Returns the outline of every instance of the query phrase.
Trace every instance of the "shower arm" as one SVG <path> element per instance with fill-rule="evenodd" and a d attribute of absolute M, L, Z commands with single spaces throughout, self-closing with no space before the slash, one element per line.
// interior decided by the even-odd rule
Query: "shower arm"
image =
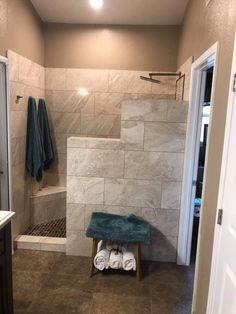
<path fill-rule="evenodd" d="M 178 76 L 180 79 L 181 75 L 181 72 L 151 72 L 150 74 L 149 72 L 149 77 L 141 76 L 140 75 L 140 79 L 154 83 L 160 84 L 161 82 L 162 81 L 152 78 L 155 76 Z"/>
<path fill-rule="evenodd" d="M 150 77 L 155 76 L 176 76 L 180 77 L 181 76 L 181 72 L 153 72 L 149 73 L 149 75 Z"/>

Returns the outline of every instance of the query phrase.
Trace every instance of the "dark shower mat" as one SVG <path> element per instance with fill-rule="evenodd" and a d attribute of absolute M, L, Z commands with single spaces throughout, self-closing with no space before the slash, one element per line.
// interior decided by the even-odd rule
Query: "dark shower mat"
<path fill-rule="evenodd" d="M 46 223 L 42 223 L 35 226 L 29 227 L 26 232 L 25 235 L 37 236 L 52 237 L 66 238 L 66 218 L 62 218 L 62 219 L 53 220 L 53 221 Z"/>

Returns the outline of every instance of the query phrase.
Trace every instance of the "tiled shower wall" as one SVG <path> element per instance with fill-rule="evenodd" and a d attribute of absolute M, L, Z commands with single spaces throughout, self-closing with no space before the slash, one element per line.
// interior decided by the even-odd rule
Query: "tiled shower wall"
<path fill-rule="evenodd" d="M 13 204 L 12 208 L 16 213 L 14 225 L 14 235 L 22 234 L 29 226 L 30 218 L 30 211 L 29 198 L 40 186 L 25 173 L 25 152 L 27 108 L 28 97 L 32 96 L 37 99 L 45 96 L 46 100 L 56 153 L 56 161 L 45 177 L 44 184 L 66 186 L 66 180 L 67 138 L 71 136 L 79 136 L 114 138 L 120 138 L 121 104 L 124 99 L 173 99 L 175 95 L 175 79 L 171 78 L 161 77 L 162 85 L 153 84 L 139 79 L 139 75 L 147 75 L 149 73 L 134 71 L 101 70 L 79 69 L 47 69 L 11 51 L 8 51 L 10 74 L 11 133 L 12 159 Z M 17 104 L 16 95 L 23 96 Z M 89 91 L 88 96 L 83 92 Z"/>
<path fill-rule="evenodd" d="M 88 225 L 92 212 L 99 211 L 120 214 L 135 214 L 144 218 L 152 225 L 152 241 L 150 246 L 142 246 L 143 257 L 150 260 L 169 261 L 175 261 L 178 236 L 178 229 L 184 152 L 185 148 L 186 125 L 188 110 L 188 103 L 171 100 L 157 100 L 151 98 L 144 100 L 127 100 L 123 102 L 121 117 L 121 139 L 102 139 L 75 137 L 68 139 L 67 195 L 67 255 L 90 255 L 92 240 L 85 237 L 85 231 Z"/>
<path fill-rule="evenodd" d="M 148 76 L 148 73 L 136 71 L 101 70 L 81 69 L 64 69 L 46 68 L 46 98 L 52 129 L 57 151 L 57 161 L 47 175 L 47 182 L 51 185 L 66 186 L 66 142 L 68 137 L 73 136 L 78 136 L 112 138 L 120 138 L 121 108 L 121 104 L 124 99 L 143 99 L 147 98 L 160 99 L 173 99 L 175 96 L 175 78 L 169 77 L 164 77 L 158 78 L 163 82 L 159 85 L 140 80 L 139 76 L 144 75 Z"/>
<path fill-rule="evenodd" d="M 21 234 L 28 228 L 30 221 L 30 215 L 29 196 L 32 195 L 33 191 L 38 189 L 38 185 L 27 175 L 25 170 L 26 140 L 27 107 L 29 96 L 33 96 L 37 100 L 42 97 L 45 98 L 45 68 L 11 51 L 8 51 L 9 65 L 10 93 L 10 109 L 11 123 L 10 127 L 11 131 L 11 151 L 12 173 L 12 210 L 16 212 L 13 229 L 14 237 L 19 234 Z M 24 97 L 17 102 L 16 100 L 17 95 Z"/>

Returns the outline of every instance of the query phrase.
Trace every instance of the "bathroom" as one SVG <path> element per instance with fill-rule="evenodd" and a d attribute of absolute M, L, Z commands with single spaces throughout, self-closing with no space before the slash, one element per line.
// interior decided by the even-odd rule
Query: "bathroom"
<path fill-rule="evenodd" d="M 137 4 L 117 3 L 111 4 L 106 0 L 59 1 L 33 0 L 0 0 L 0 62 L 5 65 L 6 97 L 0 93 L 0 101 L 5 98 L 5 105 L 1 120 L 1 132 L 5 133 L 4 141 L 0 141 L 1 148 L 8 153 L 0 158 L 0 163 L 5 160 L 6 168 L 1 175 L 1 210 L 6 208 L 13 213 L 11 228 L 13 248 L 13 296 L 15 313 L 139 313 L 142 307 L 144 313 L 187 313 L 191 312 L 195 264 L 181 260 L 181 250 L 185 246 L 182 236 L 185 226 L 183 222 L 183 189 L 189 150 L 187 148 L 190 124 L 191 72 L 196 53 L 183 44 L 186 10 L 191 10 L 190 4 L 197 0 L 182 0 L 177 4 L 173 1 L 151 0 L 149 6 L 138 0 L 133 1 Z M 53 157 L 48 166 L 44 168 L 39 179 L 28 168 L 29 139 L 35 144 L 36 138 L 29 126 L 31 120 L 30 111 L 32 107 L 31 100 L 35 103 L 35 129 L 39 122 L 39 103 L 45 101 L 47 129 Z M 134 224 L 142 224 L 147 231 L 147 241 L 131 240 L 133 235 L 122 240 L 122 232 L 115 238 L 110 230 L 105 238 L 91 231 L 96 217 L 107 217 L 119 219 L 137 220 Z M 105 250 L 124 255 L 131 250 L 135 265 L 132 272 L 121 270 L 96 271 L 96 257 L 105 242 Z M 113 298 L 118 310 L 104 311 L 106 295 L 111 305 Z M 106 232 L 113 223 L 109 222 L 99 232 Z M 41 145 L 43 130 L 37 132 Z M 8 197 L 6 203 L 3 198 L 6 193 Z M 138 13 L 133 14 L 135 5 Z M 2 187 L 7 185 L 7 193 Z M 64 294 L 69 298 L 63 301 Z"/>

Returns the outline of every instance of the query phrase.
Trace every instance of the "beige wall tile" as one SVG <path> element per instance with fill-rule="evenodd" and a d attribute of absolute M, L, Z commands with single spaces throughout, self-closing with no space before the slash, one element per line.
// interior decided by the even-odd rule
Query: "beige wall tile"
<path fill-rule="evenodd" d="M 55 91 L 47 90 L 46 93 L 46 99 L 49 110 L 55 112 L 79 113 L 81 112 L 86 113 L 94 113 L 94 95 L 92 94 L 82 96 L 76 91 Z"/>
<path fill-rule="evenodd" d="M 103 204 L 104 194 L 104 179 L 102 178 L 86 178 L 70 176 L 67 176 L 67 185 L 68 189 L 67 196 L 67 203 L 91 204 Z"/>
<path fill-rule="evenodd" d="M 22 111 L 11 111 L 10 116 L 11 114 L 11 138 L 22 137 L 26 137 L 27 119 L 27 117 L 26 112 Z"/>
<path fill-rule="evenodd" d="M 39 202 L 36 204 L 32 204 L 32 202 L 31 201 L 30 212 L 30 222 L 32 226 L 43 223 L 48 222 L 47 215 L 47 208 L 45 202 Z"/>
<path fill-rule="evenodd" d="M 66 226 L 66 230 L 84 230 L 85 228 L 85 205 L 77 204 L 72 204 L 68 203 L 67 205 Z"/>
<path fill-rule="evenodd" d="M 161 183 L 157 181 L 132 180 L 121 179 L 105 179 L 105 204 L 108 205 L 132 206 L 147 207 L 159 207 L 161 200 Z"/>
<path fill-rule="evenodd" d="M 57 186 L 66 187 L 67 185 L 67 179 L 66 174 L 56 173 L 50 173 L 46 172 L 45 175 L 45 180 L 48 185 L 53 186 Z"/>
<path fill-rule="evenodd" d="M 69 148 L 68 151 L 68 165 L 69 165 L 67 173 L 68 175 L 72 175 L 84 177 L 110 177 L 118 178 L 123 177 L 124 173 L 124 151 L 119 151 L 95 149 L 91 149 Z"/>
<path fill-rule="evenodd" d="M 82 69 L 67 69 L 66 72 L 66 90 L 86 90 L 90 92 L 107 92 L 108 90 L 108 71 L 106 70 L 102 70 Z"/>
<path fill-rule="evenodd" d="M 140 75 L 147 75 L 149 74 L 145 72 L 133 71 L 124 71 L 110 70 L 109 73 L 109 92 L 130 93 L 137 93 L 150 94 L 151 92 L 151 83 L 140 79 Z"/>
<path fill-rule="evenodd" d="M 110 138 L 101 138 L 83 137 L 70 137 L 72 138 L 68 138 L 68 148 L 81 148 L 100 149 L 105 149 L 118 150 L 122 149 L 123 146 L 122 145 L 120 139 Z"/>
<path fill-rule="evenodd" d="M 126 151 L 125 154 L 125 178 L 139 179 L 164 180 L 181 180 L 182 176 L 183 158 L 183 153 L 169 153 L 147 152 L 142 152 Z"/>
<path fill-rule="evenodd" d="M 66 249 L 66 239 L 62 238 L 57 238 L 45 237 L 41 240 L 40 245 L 40 250 L 43 251 L 60 252 L 61 252 L 65 253 Z"/>
<path fill-rule="evenodd" d="M 120 137 L 120 116 L 118 115 L 100 115 L 82 114 L 81 117 L 81 134 L 85 136 L 85 135 L 90 136 L 116 137 Z"/>
<path fill-rule="evenodd" d="M 185 101 L 181 102 L 172 101 L 168 101 L 168 121 L 173 122 L 182 122 L 186 123 L 187 121 L 188 115 L 188 111 L 189 103 Z"/>
<path fill-rule="evenodd" d="M 87 148 L 87 138 L 85 137 L 69 137 L 67 140 L 67 148 Z"/>
<path fill-rule="evenodd" d="M 41 243 L 42 237 L 34 236 L 29 236 L 21 235 L 16 238 L 15 239 L 15 244 L 17 249 L 37 250 L 40 250 L 41 248 Z"/>
<path fill-rule="evenodd" d="M 67 154 L 67 139 L 69 135 L 61 133 L 51 133 L 53 144 L 53 146 L 55 154 Z"/>
<path fill-rule="evenodd" d="M 63 199 L 59 198 L 54 200 L 53 200 L 48 204 L 47 211 L 47 221 L 52 221 L 56 219 L 66 218 L 66 198 Z"/>
<path fill-rule="evenodd" d="M 142 257 L 147 260 L 159 261 L 168 262 L 176 262 L 177 250 L 176 251 L 177 243 L 177 239 L 176 237 L 164 236 L 161 232 L 157 232 L 153 231 L 152 234 L 152 241 L 151 245 L 147 246 L 142 245 Z"/>
<path fill-rule="evenodd" d="M 160 80 L 161 83 L 160 84 L 152 83 L 152 86 L 151 91 L 153 94 L 170 95 L 175 95 L 176 85 L 176 81 L 177 77 L 173 77 L 155 76 L 155 79 Z"/>
<path fill-rule="evenodd" d="M 81 115 L 78 113 L 65 113 L 55 112 L 51 112 L 47 115 L 49 115 L 49 119 L 51 127 L 51 131 L 55 133 L 69 134 L 73 133 L 76 134 L 80 134 L 81 128 Z"/>
<path fill-rule="evenodd" d="M 25 163 L 26 147 L 26 137 L 17 137 L 11 139 L 11 163 L 12 167 L 16 166 L 20 164 Z"/>
<path fill-rule="evenodd" d="M 19 58 L 20 56 L 16 53 L 8 49 L 7 54 L 9 62 L 9 80 L 12 81 L 16 81 L 16 83 L 19 79 Z"/>
<path fill-rule="evenodd" d="M 144 122 L 140 121 L 121 121 L 121 142 L 123 145 L 124 149 L 129 150 L 143 150 L 144 140 Z"/>
<path fill-rule="evenodd" d="M 162 196 L 161 207 L 167 209 L 180 209 L 181 194 L 182 182 L 163 182 L 162 185 Z"/>
<path fill-rule="evenodd" d="M 47 171 L 49 173 L 57 173 L 66 174 L 67 172 L 67 154 L 65 153 L 62 154 L 60 153 L 56 155 L 56 159 L 55 160 Z"/>
<path fill-rule="evenodd" d="M 95 93 L 95 107 L 94 107 L 96 115 L 97 114 L 116 114 L 120 115 L 121 113 L 121 104 L 125 97 L 125 94 L 121 93 Z"/>
<path fill-rule="evenodd" d="M 60 68 L 46 68 L 45 71 L 45 88 L 48 90 L 65 90 L 66 84 L 66 69 Z"/>
<path fill-rule="evenodd" d="M 25 90 L 26 92 L 27 87 L 25 84 L 17 82 L 11 81 L 10 82 L 10 110 L 13 111 L 25 111 L 27 110 L 27 106 L 28 100 L 26 94 Z M 19 96 L 23 96 L 24 97 L 17 102 L 17 98 L 18 94 Z"/>
<path fill-rule="evenodd" d="M 153 100 L 151 97 L 150 99 L 146 99 L 141 101 L 131 100 L 127 100 L 123 102 L 122 106 L 122 110 L 121 119 L 123 120 L 144 121 L 166 121 L 167 119 L 167 101 L 165 100 Z"/>
<path fill-rule="evenodd" d="M 19 57 L 19 82 L 21 82 L 27 85 L 36 87 L 44 89 L 45 87 L 45 71 L 44 67 L 41 66 L 24 57 L 20 56 Z"/>
<path fill-rule="evenodd" d="M 92 239 L 86 237 L 86 236 L 84 231 L 76 231 L 68 230 L 67 234 L 66 249 L 66 254 L 68 255 L 81 256 L 91 256 L 92 248 Z"/>
<path fill-rule="evenodd" d="M 86 141 L 86 146 L 87 148 L 100 149 L 107 149 L 116 150 L 120 150 L 124 147 L 123 146 L 121 142 L 120 139 L 110 138 L 105 138 L 107 139 L 101 138 L 87 138 Z"/>
<path fill-rule="evenodd" d="M 175 210 L 171 210 L 152 208 L 146 208 L 142 210 L 142 214 L 143 218 L 151 224 L 151 225 L 165 236 L 178 237 L 178 233 L 179 211 Z"/>
<path fill-rule="evenodd" d="M 144 150 L 146 151 L 169 152 L 184 152 L 185 145 L 186 131 L 186 124 L 180 123 L 149 122 L 145 122 L 145 127 Z"/>

